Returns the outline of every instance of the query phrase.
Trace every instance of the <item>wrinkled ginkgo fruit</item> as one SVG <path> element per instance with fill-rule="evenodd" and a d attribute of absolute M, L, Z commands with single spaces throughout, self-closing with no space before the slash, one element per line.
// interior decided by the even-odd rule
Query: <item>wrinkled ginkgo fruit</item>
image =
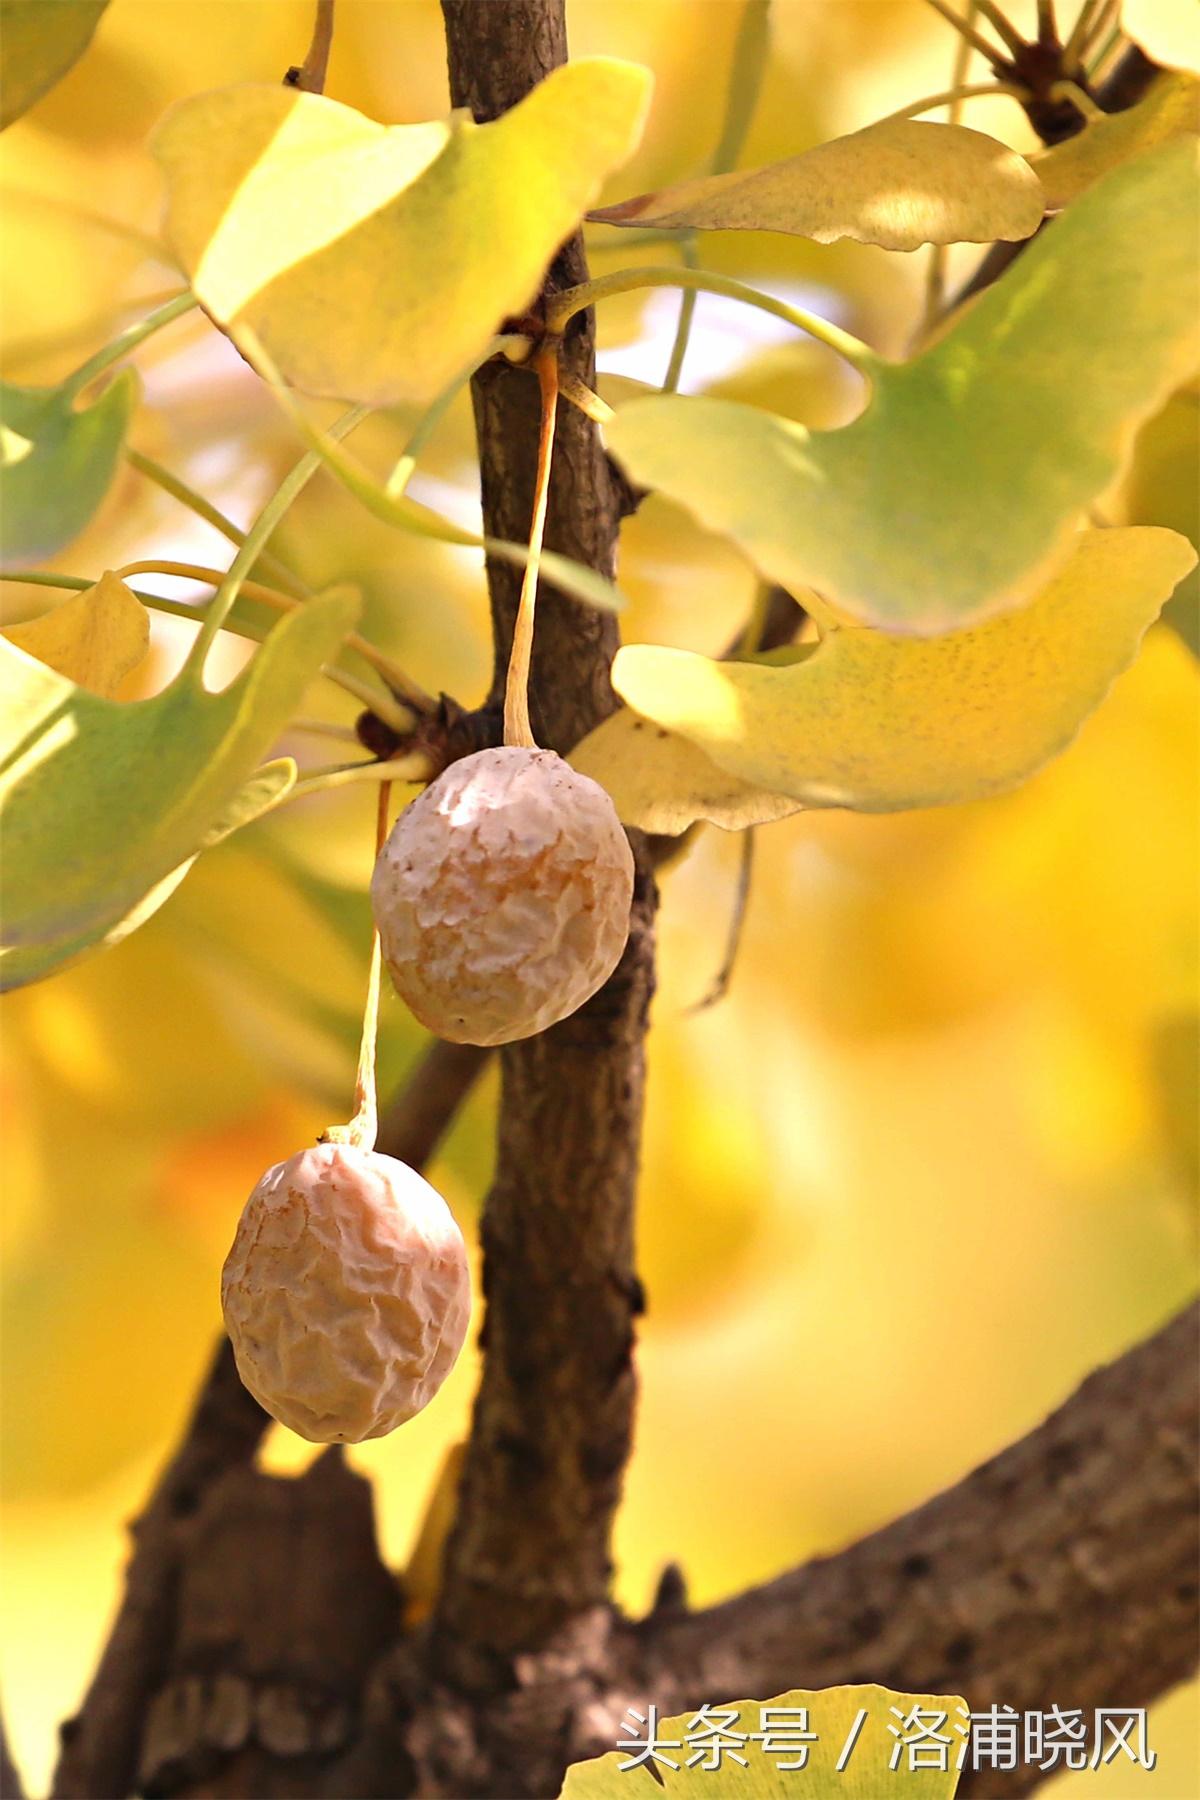
<path fill-rule="evenodd" d="M 482 751 L 452 764 L 398 819 L 374 867 L 372 901 L 384 958 L 397 990 L 419 1021 L 443 1038 L 482 1045 L 503 1044 L 541 1031 L 572 1013 L 600 988 L 616 967 L 628 936 L 634 865 L 629 845 L 607 792 L 548 750 L 511 746 Z"/>
<path fill-rule="evenodd" d="M 464 1342 L 470 1311 L 470 1286 L 464 1240 L 443 1199 L 418 1173 L 395 1159 L 342 1142 L 313 1145 L 265 1172 L 247 1202 L 222 1273 L 222 1308 L 243 1384 L 274 1418 L 311 1442 L 356 1442 L 386 1434 L 424 1408 L 450 1373 Z"/>

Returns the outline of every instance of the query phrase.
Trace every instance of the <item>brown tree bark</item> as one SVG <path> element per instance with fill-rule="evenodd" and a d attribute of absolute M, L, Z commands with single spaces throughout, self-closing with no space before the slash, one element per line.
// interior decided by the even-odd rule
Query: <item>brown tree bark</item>
<path fill-rule="evenodd" d="M 653 979 L 653 882 L 644 844 L 637 842 L 638 875 L 629 945 L 614 978 L 580 1012 L 542 1036 L 504 1047 L 497 1170 L 483 1219 L 486 1360 L 433 1637 L 435 1664 L 473 1692 L 512 1685 L 512 1656 L 541 1647 L 549 1635 L 608 1596 L 610 1530 L 631 1437 L 634 1397 L 632 1350 L 640 1293 L 633 1266 L 633 1212 L 642 1111 L 643 1043 Z M 484 121 L 503 113 L 567 58 L 565 18 L 561 0 L 443 0 L 452 101 Z M 531 720 L 538 742 L 564 753 L 614 707 L 609 668 L 618 643 L 615 621 L 543 586 L 539 598 L 530 683 Z M 525 539 L 532 515 L 539 405 L 538 388 L 527 372 L 497 363 L 482 369 L 472 384 L 486 530 L 500 538 Z M 546 545 L 611 576 L 624 492 L 603 454 L 596 427 L 573 407 L 563 407 L 558 420 L 546 531 Z M 488 568 L 495 645 L 494 702 L 501 696 L 519 595 L 520 575 L 507 565 Z M 582 239 L 578 234 L 557 254 L 546 281 L 551 291 L 587 279 Z M 590 314 L 563 346 L 565 365 L 590 385 L 595 375 Z"/>
<path fill-rule="evenodd" d="M 611 1748 L 627 1706 L 653 1699 L 662 1709 L 856 1680 L 964 1693 L 974 1706 L 1139 1705 L 1189 1673 L 1196 1651 L 1196 1310 L 1091 1379 L 1047 1423 L 950 1491 L 868 1539 L 716 1608 L 689 1614 L 675 1577 L 646 1621 L 623 1621 L 609 1603 L 609 1535 L 631 1433 L 633 1323 L 641 1302 L 631 1254 L 645 1022 L 653 981 L 651 859 L 642 843 L 630 946 L 613 980 L 583 1011 L 543 1037 L 504 1049 L 498 1165 L 484 1214 L 484 1370 L 439 1603 L 428 1627 L 403 1634 L 397 1585 L 375 1550 L 368 1489 L 332 1452 L 298 1482 L 275 1481 L 250 1467 L 265 1422 L 221 1351 L 184 1441 L 135 1532 L 125 1597 L 91 1691 L 65 1735 L 55 1794 L 109 1800 L 136 1791 L 154 1794 L 503 1797 L 556 1794 L 566 1763 Z M 486 120 L 513 104 L 566 57 L 563 0 L 444 0 L 453 100 Z M 540 597 L 530 704 L 538 741 L 564 751 L 610 710 L 615 623 L 546 588 Z M 495 364 L 472 384 L 488 531 L 511 540 L 525 536 L 532 507 L 537 388 L 526 372 Z M 626 495 L 587 420 L 567 406 L 559 418 L 546 543 L 609 574 Z M 423 1161 L 486 1058 L 435 1045 L 383 1132 L 389 1153 Z M 495 737 L 519 585 L 510 569 L 489 567 L 496 673 L 479 735 Z M 591 381 L 591 318 L 582 315 L 565 345 L 570 368 Z M 587 275 L 578 237 L 554 259 L 547 285 L 571 285 Z M 974 1788 L 999 1800 L 1037 1785 L 1029 1767 Z"/>

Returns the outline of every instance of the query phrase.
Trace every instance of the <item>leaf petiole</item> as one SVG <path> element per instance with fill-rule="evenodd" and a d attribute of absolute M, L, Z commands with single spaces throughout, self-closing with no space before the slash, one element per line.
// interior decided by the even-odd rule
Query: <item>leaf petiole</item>
<path fill-rule="evenodd" d="M 149 337 L 199 304 L 190 290 L 185 290 L 144 318 L 128 328 L 86 361 L 60 385 L 60 392 L 68 402 L 75 399 L 92 381 L 128 355 Z"/>
<path fill-rule="evenodd" d="M 246 533 L 211 503 L 174 473 L 144 454 L 130 447 L 126 447 L 126 459 L 134 469 L 215 529 L 237 548 L 244 544 Z M 259 560 L 262 566 L 280 586 L 302 598 L 310 597 L 310 589 L 270 550 L 265 549 L 260 552 Z"/>
<path fill-rule="evenodd" d="M 747 304 L 781 319 L 816 338 L 868 376 L 881 360 L 865 343 L 819 315 L 792 306 L 736 280 L 713 272 L 661 266 L 625 268 L 552 296 L 547 308 L 547 328 L 560 334 L 572 317 L 578 312 L 606 298 L 644 288 L 675 286 L 716 294 Z"/>

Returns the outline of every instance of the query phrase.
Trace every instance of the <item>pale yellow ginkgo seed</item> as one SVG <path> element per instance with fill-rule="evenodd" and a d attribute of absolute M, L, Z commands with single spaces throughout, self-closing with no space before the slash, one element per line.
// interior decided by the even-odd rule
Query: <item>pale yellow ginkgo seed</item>
<path fill-rule="evenodd" d="M 443 1039 L 495 1046 L 540 1032 L 577 1010 L 612 975 L 628 938 L 634 867 L 628 841 L 607 792 L 548 750 L 506 745 L 455 761 L 400 815 L 376 862 L 370 890 L 384 958 L 397 990 L 419 1020 Z"/>
<path fill-rule="evenodd" d="M 470 1312 L 470 1284 L 464 1240 L 442 1197 L 410 1167 L 395 1159 L 344 1143 L 321 1143 L 277 1164 L 264 1174 L 245 1205 L 222 1275 L 222 1308 L 239 1372 L 246 1387 L 274 1418 L 314 1443 L 356 1442 L 388 1433 L 426 1407 L 454 1365 L 465 1338 Z"/>

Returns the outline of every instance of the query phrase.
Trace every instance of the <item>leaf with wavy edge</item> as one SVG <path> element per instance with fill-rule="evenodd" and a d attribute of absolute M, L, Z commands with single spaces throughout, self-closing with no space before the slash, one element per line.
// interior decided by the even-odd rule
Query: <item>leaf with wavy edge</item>
<path fill-rule="evenodd" d="M 184 100 L 170 111 L 152 141 L 168 182 L 167 233 L 202 305 L 223 328 L 251 327 L 287 381 L 308 392 L 373 404 L 432 401 L 470 359 L 480 353 L 503 319 L 530 304 L 553 253 L 573 229 L 609 171 L 625 160 L 639 140 L 652 80 L 646 70 L 614 59 L 589 58 L 558 69 L 501 119 L 479 127 L 463 112 L 446 122 L 386 127 L 331 99 L 275 85 L 239 85 Z"/>
<path fill-rule="evenodd" d="M 0 639 L 0 706 L 5 723 L 0 755 L 0 821 L 5 851 L 5 908 L 0 955 L 0 986 L 13 987 L 44 977 L 117 931 L 150 915 L 152 891 L 167 883 L 156 905 L 182 877 L 179 868 L 205 846 L 276 801 L 295 777 L 294 765 L 287 761 L 256 770 L 323 663 L 332 657 L 358 615 L 358 598 L 344 592 L 318 597 L 289 615 L 272 631 L 243 673 L 217 694 L 204 689 L 201 671 L 191 660 L 163 693 L 125 705 L 89 693 Z"/>
<path fill-rule="evenodd" d="M 1024 608 L 964 632 L 927 640 L 898 638 L 855 627 L 829 630 L 813 655 L 778 667 L 752 661 L 721 663 L 687 651 L 647 646 L 623 647 L 614 662 L 614 687 L 635 712 L 694 744 L 718 768 L 755 788 L 813 807 L 844 807 L 876 813 L 972 800 L 1012 788 L 1066 748 L 1120 673 L 1132 663 L 1142 636 L 1179 580 L 1196 564 L 1196 552 L 1179 534 L 1161 528 L 1133 527 L 1081 533 L 1070 556 L 1041 594 Z"/>
<path fill-rule="evenodd" d="M 142 660 L 149 645 L 149 616 L 146 608 L 115 574 L 106 571 L 93 586 L 74 595 L 35 618 L 5 628 L 3 634 L 8 641 L 92 693 L 112 698 L 123 680 Z"/>
<path fill-rule="evenodd" d="M 710 1704 L 707 1716 L 692 1712 L 656 1721 L 653 1735 L 659 1751 L 650 1766 L 631 1739 L 646 1741 L 646 1725 L 632 1720 L 616 1738 L 620 1748 L 568 1767 L 559 1800 L 706 1800 L 881 1800 L 952 1800 L 959 1782 L 958 1751 L 966 1742 L 968 1708 L 958 1695 L 902 1694 L 873 1683 L 816 1690 L 793 1690 L 764 1701 L 738 1700 Z M 947 1747 L 944 1770 L 930 1754 L 933 1731 Z M 913 1767 L 903 1745 L 919 1740 L 926 1746 Z M 710 1747 L 723 1731 L 726 1747 L 715 1759 Z M 767 1730 L 777 1748 L 770 1752 L 761 1737 Z M 804 1767 L 794 1767 L 803 1749 Z"/>
<path fill-rule="evenodd" d="M 767 230 L 802 236 L 827 245 L 844 238 L 906 252 L 922 245 L 1022 240 L 1034 234 L 1046 210 L 1041 184 L 1027 162 L 999 141 L 960 125 L 891 118 L 817 146 L 797 156 L 753 170 L 704 177 L 679 183 L 591 213 L 591 220 L 622 226 L 716 230 Z"/>
<path fill-rule="evenodd" d="M 0 91 L 0 131 L 18 119 L 67 73 L 87 48 L 109 0 L 0 0 L 0 36 L 3 52 L 3 85 Z"/>
<path fill-rule="evenodd" d="M 1142 100 L 1129 109 L 1089 121 L 1082 132 L 1029 159 L 1045 190 L 1047 207 L 1057 210 L 1069 204 L 1109 170 L 1159 144 L 1177 137 L 1200 134 L 1200 80 L 1188 71 L 1164 70 L 1156 77 Z"/>
<path fill-rule="evenodd" d="M 623 824 L 657 834 L 677 835 L 700 820 L 732 831 L 776 821 L 801 809 L 801 802 L 756 788 L 719 767 L 694 744 L 623 707 L 585 737 L 567 758 L 573 767 L 597 781 L 609 793 Z"/>
<path fill-rule="evenodd" d="M 607 428 L 608 443 L 633 479 L 687 505 L 706 528 L 731 536 L 766 575 L 793 591 L 812 585 L 847 615 L 887 630 L 926 634 L 954 630 L 1018 605 L 1041 586 L 1070 543 L 1080 510 L 1107 488 L 1127 459 L 1137 428 L 1191 369 L 1197 350 L 1196 175 L 1200 144 L 1179 139 L 1109 173 L 1039 236 L 938 342 L 908 363 L 873 365 L 871 402 L 848 427 L 818 433 L 750 406 L 706 398 L 654 397 L 624 405 Z"/>
<path fill-rule="evenodd" d="M 124 369 L 91 405 L 78 408 L 64 388 L 31 388 L 0 382 L 0 561 L 6 567 L 34 564 L 54 554 L 82 531 L 105 498 L 116 471 L 126 432 L 140 391 L 136 372 Z"/>

